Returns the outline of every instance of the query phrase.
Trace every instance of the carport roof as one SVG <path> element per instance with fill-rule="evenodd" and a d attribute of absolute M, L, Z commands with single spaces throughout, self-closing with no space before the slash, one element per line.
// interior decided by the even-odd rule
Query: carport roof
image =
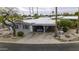
<path fill-rule="evenodd" d="M 48 17 L 44 18 L 34 19 L 27 20 L 23 20 L 23 22 L 28 23 L 34 25 L 56 25 L 55 20 L 56 19 L 52 20 L 51 18 L 46 18 Z"/>

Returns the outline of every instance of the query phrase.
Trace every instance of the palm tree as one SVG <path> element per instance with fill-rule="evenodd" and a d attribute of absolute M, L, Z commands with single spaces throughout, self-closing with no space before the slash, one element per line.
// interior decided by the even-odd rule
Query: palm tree
<path fill-rule="evenodd" d="M 29 6 L 29 15 L 31 15 L 31 8 Z"/>
<path fill-rule="evenodd" d="M 79 21 L 79 6 L 78 8 L 78 15 L 77 26 L 76 32 L 78 35 L 79 31 L 79 23 L 78 25 Z"/>
<path fill-rule="evenodd" d="M 38 6 L 37 8 L 37 15 L 38 13 Z"/>
<path fill-rule="evenodd" d="M 34 16 L 34 8 L 32 6 L 32 13 Z"/>
<path fill-rule="evenodd" d="M 57 7 L 55 7 L 55 14 L 56 12 L 55 18 L 56 16 L 55 20 L 56 24 L 55 29 L 55 37 L 58 37 L 58 31 L 57 20 Z"/>

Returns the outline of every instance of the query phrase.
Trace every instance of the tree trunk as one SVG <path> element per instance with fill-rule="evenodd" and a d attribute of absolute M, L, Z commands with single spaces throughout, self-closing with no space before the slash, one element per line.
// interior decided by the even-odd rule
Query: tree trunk
<path fill-rule="evenodd" d="M 7 19 L 7 17 L 4 17 L 3 22 L 3 24 L 7 26 L 12 27 L 13 32 L 13 36 L 16 36 L 15 24 L 13 21 Z M 6 20 L 12 23 L 11 25 L 6 23 L 5 20 L 6 22 Z"/>
<path fill-rule="evenodd" d="M 16 36 L 16 32 L 15 27 L 12 27 L 13 31 L 13 36 Z"/>
<path fill-rule="evenodd" d="M 9 20 L 8 21 L 12 23 L 12 26 L 11 26 L 13 30 L 13 36 L 16 36 L 16 31 L 15 26 L 16 26 L 14 22 Z"/>

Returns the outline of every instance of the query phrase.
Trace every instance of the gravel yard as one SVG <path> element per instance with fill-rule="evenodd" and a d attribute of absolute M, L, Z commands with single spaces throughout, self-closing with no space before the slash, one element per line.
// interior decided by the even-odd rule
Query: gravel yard
<path fill-rule="evenodd" d="M 44 32 L 46 33 L 42 32 L 31 32 L 33 33 L 26 31 L 28 30 L 24 30 L 22 31 L 26 34 L 25 35 L 24 37 L 15 37 L 9 36 L 11 37 L 3 36 L 5 37 L 0 36 L 0 42 L 4 42 L 17 43 L 31 44 L 46 44 L 59 43 L 73 42 L 77 41 L 78 43 L 79 39 L 79 34 L 76 34 L 74 29 L 71 29 L 70 31 L 64 34 L 60 37 L 60 39 L 54 37 L 54 33 L 52 32 Z M 69 36 L 70 37 L 65 37 L 67 36 Z M 21 31 L 21 30 L 20 29 L 20 31 Z M 65 35 L 66 35 L 66 36 L 65 36 Z"/>

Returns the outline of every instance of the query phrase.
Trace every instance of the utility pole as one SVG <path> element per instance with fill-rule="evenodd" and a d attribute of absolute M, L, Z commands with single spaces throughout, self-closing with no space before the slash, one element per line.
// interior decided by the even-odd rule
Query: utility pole
<path fill-rule="evenodd" d="M 78 35 L 79 31 L 79 6 L 78 9 L 78 15 L 77 26 L 76 32 Z"/>
<path fill-rule="evenodd" d="M 55 19 L 55 24 L 56 22 L 55 31 L 55 37 L 58 37 L 58 31 L 57 20 L 57 7 L 55 7 L 55 14 L 56 12 Z"/>

